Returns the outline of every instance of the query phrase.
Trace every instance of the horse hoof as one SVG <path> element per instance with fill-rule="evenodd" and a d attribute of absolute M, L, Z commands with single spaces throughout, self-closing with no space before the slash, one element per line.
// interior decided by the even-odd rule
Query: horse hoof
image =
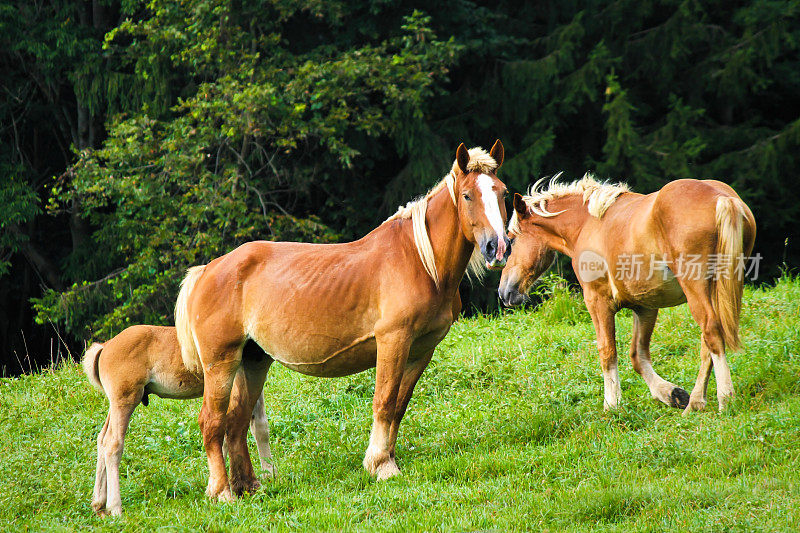
<path fill-rule="evenodd" d="M 401 473 L 394 460 L 390 460 L 385 462 L 378 466 L 377 471 L 377 480 L 380 481 L 388 479 L 397 476 Z"/>
<path fill-rule="evenodd" d="M 683 416 L 689 416 L 692 412 L 697 411 L 702 411 L 705 407 L 706 404 L 705 401 L 692 401 L 691 398 L 683 413 Z"/>
<path fill-rule="evenodd" d="M 232 483 L 233 490 L 232 492 L 238 496 L 240 496 L 246 493 L 250 494 L 254 494 L 261 487 L 261 483 L 257 479 L 253 478 L 248 480 L 237 483 L 236 484 Z"/>
<path fill-rule="evenodd" d="M 367 449 L 363 462 L 364 468 L 372 475 L 376 475 L 381 465 L 390 460 L 389 454 L 374 445 L 370 444 Z"/>
<path fill-rule="evenodd" d="M 234 497 L 229 487 L 224 487 L 220 490 L 214 490 L 209 486 L 206 490 L 206 496 L 212 500 L 215 500 L 221 502 L 233 502 L 235 498 Z"/>
<path fill-rule="evenodd" d="M 216 498 L 219 502 L 227 503 L 234 502 L 235 498 L 229 488 L 226 487 L 222 492 L 218 494 Z"/>
<path fill-rule="evenodd" d="M 682 409 L 686 409 L 690 402 L 690 395 L 683 389 L 679 387 L 676 387 L 672 389 L 670 397 L 670 406 Z"/>
<path fill-rule="evenodd" d="M 619 408 L 619 403 L 610 404 L 608 401 L 604 400 L 604 404 L 603 407 L 604 411 L 610 412 L 611 411 L 617 411 Z"/>
<path fill-rule="evenodd" d="M 100 516 L 103 516 L 105 512 L 105 502 L 95 502 L 93 501 L 91 505 L 92 508 L 94 512 Z"/>

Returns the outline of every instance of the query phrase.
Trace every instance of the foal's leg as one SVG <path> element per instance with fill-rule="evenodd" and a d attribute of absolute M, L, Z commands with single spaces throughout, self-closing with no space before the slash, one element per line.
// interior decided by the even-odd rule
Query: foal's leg
<path fill-rule="evenodd" d="M 391 441 L 390 456 L 395 459 L 395 447 L 400 423 L 406 411 L 415 386 L 424 370 L 428 365 L 434 352 L 432 350 L 421 358 L 406 365 L 401 381 L 396 403 L 394 418 L 391 423 L 389 440 Z"/>
<path fill-rule="evenodd" d="M 104 437 L 103 445 L 105 462 L 107 474 L 107 493 L 106 512 L 111 515 L 119 517 L 122 513 L 119 476 L 119 467 L 124 445 L 124 438 L 127 431 L 131 416 L 141 397 L 141 393 L 137 399 L 129 398 L 112 403 L 109 412 L 109 425 Z"/>
<path fill-rule="evenodd" d="M 206 492 L 207 496 L 222 501 L 233 501 L 233 496 L 230 489 L 222 447 L 226 431 L 226 416 L 230 400 L 231 391 L 236 373 L 240 365 L 240 354 L 238 348 L 234 350 L 224 351 L 207 364 L 204 360 L 204 388 L 203 401 L 198 421 L 201 429 L 209 467 L 209 480 Z"/>
<path fill-rule="evenodd" d="M 391 435 L 391 426 L 394 420 L 397 405 L 398 391 L 402 380 L 410 346 L 410 335 L 402 330 L 386 334 L 376 335 L 377 347 L 376 382 L 373 403 L 373 425 L 370 437 L 370 443 L 366 451 L 363 463 L 366 470 L 381 480 L 392 477 L 400 473 L 391 452 L 395 445 Z"/>
<path fill-rule="evenodd" d="M 263 392 L 263 390 L 253 409 L 250 424 L 250 428 L 254 436 L 260 460 L 261 468 L 267 472 L 269 476 L 274 476 L 274 467 L 272 463 L 272 456 L 269 441 L 269 433 L 268 420 L 266 416 Z"/>
<path fill-rule="evenodd" d="M 255 363 L 245 360 L 237 373 L 231 394 L 229 407 L 227 413 L 228 418 L 226 430 L 226 437 L 229 443 L 230 461 L 230 480 L 231 488 L 236 495 L 240 495 L 244 492 L 254 492 L 260 487 L 260 483 L 255 475 L 247 446 L 247 431 L 255 405 L 262 392 L 268 366 L 262 357 L 261 362 Z"/>
<path fill-rule="evenodd" d="M 604 378 L 604 410 L 617 409 L 621 397 L 621 393 L 615 336 L 615 323 L 614 316 L 616 311 L 611 301 L 584 288 L 585 301 L 595 327 L 601 367 Z"/>
<path fill-rule="evenodd" d="M 657 309 L 640 308 L 634 311 L 633 332 L 630 354 L 633 367 L 647 384 L 653 398 L 673 407 L 684 408 L 688 405 L 689 395 L 685 390 L 662 378 L 653 369 L 650 356 L 650 342 L 658 313 Z"/>
<path fill-rule="evenodd" d="M 711 289 L 709 280 L 679 280 L 685 295 L 693 317 L 700 327 L 702 332 L 701 355 L 701 363 L 697 380 L 692 395 L 699 401 L 689 405 L 692 409 L 701 408 L 705 403 L 705 390 L 709 372 L 707 356 L 704 352 L 705 348 L 710 356 L 717 383 L 717 397 L 720 411 L 724 410 L 728 401 L 734 394 L 730 372 L 725 353 L 724 339 L 720 320 L 714 309 L 710 297 Z"/>
<path fill-rule="evenodd" d="M 107 484 L 105 460 L 105 455 L 103 443 L 109 424 L 110 413 L 106 418 L 103 426 L 98 435 L 97 442 L 97 456 L 96 475 L 92 501 L 92 507 L 95 512 L 100 514 L 105 508 L 107 497 Z"/>

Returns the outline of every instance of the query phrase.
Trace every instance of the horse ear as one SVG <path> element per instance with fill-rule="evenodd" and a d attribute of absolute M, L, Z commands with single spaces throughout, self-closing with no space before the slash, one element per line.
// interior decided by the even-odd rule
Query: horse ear
<path fill-rule="evenodd" d="M 523 198 L 519 193 L 514 193 L 513 204 L 515 210 L 517 214 L 520 219 L 527 217 L 528 213 L 528 208 Z"/>
<path fill-rule="evenodd" d="M 467 149 L 462 142 L 457 149 L 456 158 L 458 166 L 464 175 L 468 174 L 467 168 L 470 158 L 469 153 Z"/>
<path fill-rule="evenodd" d="M 490 151 L 490 156 L 496 161 L 498 170 L 503 163 L 504 159 L 504 147 L 501 141 L 497 139 Z"/>

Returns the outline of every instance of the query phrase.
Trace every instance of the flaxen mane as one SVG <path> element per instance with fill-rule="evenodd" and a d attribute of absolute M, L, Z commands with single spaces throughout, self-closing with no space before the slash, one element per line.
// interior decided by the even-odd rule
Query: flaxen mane
<path fill-rule="evenodd" d="M 581 194 L 585 205 L 588 201 L 587 209 L 589 214 L 600 219 L 621 194 L 630 191 L 628 184 L 621 183 L 597 182 L 592 174 L 587 172 L 582 179 L 569 183 L 558 183 L 557 180 L 563 173 L 558 173 L 550 179 L 547 189 L 537 191 L 537 187 L 544 179 L 537 181 L 529 190 L 529 195 L 522 197 L 531 212 L 542 217 L 553 217 L 563 212 L 550 212 L 547 208 L 547 201 L 573 194 Z M 516 233 L 520 230 L 516 210 L 509 221 L 509 231 Z"/>
<path fill-rule="evenodd" d="M 400 206 L 397 212 L 388 218 L 385 222 L 398 219 L 412 219 L 414 240 L 419 255 L 425 269 L 438 288 L 440 280 L 435 263 L 434 254 L 425 223 L 425 218 L 428 201 L 431 197 L 446 187 L 454 204 L 457 205 L 454 188 L 455 180 L 459 171 L 458 163 L 454 162 L 450 171 L 443 179 L 423 196 L 408 203 L 404 206 Z M 497 163 L 486 151 L 479 147 L 475 147 L 468 150 L 470 158 L 466 168 L 468 172 L 494 173 L 497 168 Z M 477 247 L 469 263 L 467 274 L 479 278 L 485 274 L 484 262 Z"/>

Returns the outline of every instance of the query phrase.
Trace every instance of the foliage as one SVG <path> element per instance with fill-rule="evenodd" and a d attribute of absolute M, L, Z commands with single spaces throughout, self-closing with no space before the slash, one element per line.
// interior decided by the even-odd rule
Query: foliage
<path fill-rule="evenodd" d="M 299 204 L 309 195 L 333 187 L 341 174 L 353 168 L 362 140 L 392 134 L 395 116 L 420 121 L 422 105 L 454 56 L 454 47 L 439 41 L 426 26 L 430 19 L 415 10 L 396 35 L 376 43 L 341 50 L 322 45 L 300 55 L 286 51 L 281 32 L 282 12 L 261 26 L 242 27 L 236 23 L 253 20 L 250 10 L 269 9 L 267 3 L 238 13 L 225 2 L 200 0 L 179 5 L 156 1 L 149 6 L 153 15 L 138 23 L 126 22 L 106 36 L 106 48 L 118 47 L 118 42 L 132 39 L 134 44 L 119 52 L 145 78 L 157 77 L 158 58 L 170 57 L 169 71 L 193 72 L 196 90 L 159 115 L 157 106 L 145 105 L 141 112 L 119 115 L 109 124 L 108 138 L 101 149 L 84 151 L 72 170 L 71 184 L 52 196 L 67 201 L 78 194 L 85 216 L 97 229 L 92 238 L 102 256 L 100 269 L 115 270 L 99 282 L 77 282 L 65 293 L 50 292 L 35 303 L 40 317 L 64 323 L 70 333 L 80 336 L 89 325 L 94 334 L 107 338 L 133 320 L 149 323 L 169 323 L 177 285 L 186 266 L 204 263 L 242 243 L 257 238 L 330 242 L 339 236 Z M 356 210 L 368 197 L 357 194 L 352 199 L 330 198 L 345 203 L 344 210 Z M 50 208 L 58 209 L 62 204 L 55 200 Z"/>
<path fill-rule="evenodd" d="M 21 244 L 26 238 L 24 234 L 16 233 L 9 229 L 13 226 L 26 223 L 39 213 L 36 195 L 18 175 L 20 168 L 6 166 L 6 168 L 0 168 L 0 172 L 4 172 L 8 177 L 6 181 L 0 183 L 0 204 L 3 208 L 0 212 L 0 227 L 3 231 L 0 235 L 0 251 L 8 250 L 7 254 L 0 256 L 0 277 L 7 273 L 10 265 L 9 259 L 12 253 L 17 252 Z"/>
<path fill-rule="evenodd" d="M 675 177 L 717 178 L 732 184 L 754 211 L 759 227 L 756 248 L 765 258 L 764 277 L 776 276 L 781 263 L 796 265 L 800 259 L 795 239 L 800 212 L 800 189 L 793 186 L 800 174 L 800 4 L 797 0 L 557 2 L 446 3 L 292 0 L 225 1 L 221 0 L 117 0 L 18 2 L 0 1 L 0 62 L 5 76 L 0 104 L 0 225 L 0 309 L 19 309 L 14 325 L 0 329 L 0 344 L 6 354 L 24 347 L 19 332 L 32 318 L 28 300 L 35 296 L 37 321 L 61 328 L 68 343 L 110 334 L 130 322 L 169 322 L 177 284 L 184 267 L 213 258 L 250 239 L 350 240 L 365 234 L 400 204 L 427 189 L 447 171 L 458 143 L 489 145 L 500 137 L 506 146 L 506 161 L 499 176 L 520 192 L 542 175 L 565 171 L 564 179 L 575 179 L 588 170 L 649 193 Z M 491 307 L 494 291 L 470 290 L 466 309 Z M 50 337 L 39 327 L 39 340 L 38 349 L 46 348 Z"/>
<path fill-rule="evenodd" d="M 0 529 L 63 530 L 87 529 L 139 531 L 163 528 L 204 530 L 474 531 L 478 530 L 639 531 L 788 531 L 800 521 L 800 486 L 796 475 L 800 456 L 800 280 L 782 279 L 772 288 L 745 291 L 742 334 L 747 350 L 729 356 L 737 398 L 730 414 L 717 413 L 714 378 L 710 381 L 707 411 L 682 417 L 680 412 L 651 399 L 647 386 L 626 361 L 632 317 L 617 316 L 623 403 L 617 413 L 602 410 L 603 385 L 591 322 L 552 320 L 538 311 L 514 311 L 495 318 L 482 316 L 457 322 L 440 346 L 418 384 L 399 433 L 397 455 L 403 475 L 383 483 L 372 480 L 360 464 L 369 439 L 374 371 L 332 380 L 307 377 L 275 364 L 271 369 L 265 392 L 277 478 L 264 480 L 262 489 L 231 504 L 211 503 L 204 495 L 208 471 L 197 421 L 200 402 L 154 399 L 134 412 L 120 467 L 123 518 L 98 519 L 90 509 L 97 439 L 108 405 L 72 361 L 38 375 L 0 380 L 0 451 Z M 661 311 L 653 339 L 653 364 L 660 375 L 688 389 L 697 377 L 699 330 L 685 305 Z"/>

